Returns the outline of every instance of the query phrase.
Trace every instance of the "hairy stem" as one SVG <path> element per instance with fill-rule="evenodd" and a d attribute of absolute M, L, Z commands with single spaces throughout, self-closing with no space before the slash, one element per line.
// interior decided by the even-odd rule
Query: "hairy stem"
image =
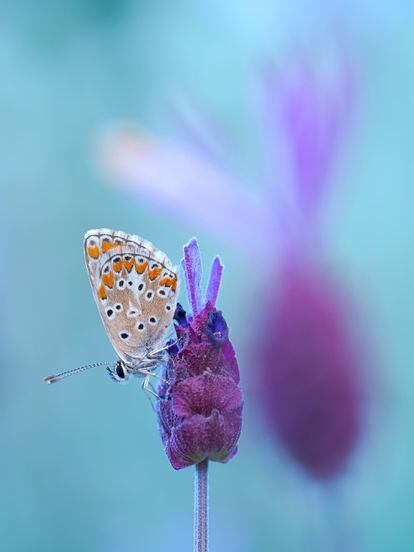
<path fill-rule="evenodd" d="M 195 466 L 196 471 L 195 476 L 194 501 L 194 552 L 208 552 L 208 459 L 206 459 Z"/>

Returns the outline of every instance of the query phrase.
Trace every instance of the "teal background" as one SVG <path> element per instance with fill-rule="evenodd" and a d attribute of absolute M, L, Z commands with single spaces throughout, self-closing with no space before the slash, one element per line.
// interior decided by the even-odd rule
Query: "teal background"
<path fill-rule="evenodd" d="M 90 152 L 98 131 L 114 119 L 138 121 L 155 133 L 167 133 L 169 102 L 173 96 L 186 94 L 209 106 L 237 139 L 239 166 L 253 174 L 258 154 L 251 114 L 252 79 L 263 60 L 281 59 L 299 44 L 326 54 L 344 30 L 359 64 L 360 96 L 353 138 L 336 177 L 339 194 L 331 203 L 326 223 L 326 243 L 330 259 L 357 297 L 374 350 L 372 397 L 368 428 L 358 452 L 334 490 L 322 489 L 294 468 L 260 427 L 255 404 L 246 399 L 245 424 L 238 455 L 228 466 L 211 466 L 211 549 L 225 552 L 333 550 L 332 526 L 351 534 L 352 550 L 372 551 L 413 550 L 412 514 L 414 510 L 413 458 L 414 454 L 413 284 L 414 280 L 413 239 L 414 8 L 412 2 L 307 2 L 151 2 L 74 0 L 65 2 L 2 3 L 0 30 L 0 86 L 1 286 L 2 290 L 0 400 L 0 548 L 6 551 L 186 551 L 192 547 L 192 469 L 174 473 L 163 452 L 153 413 L 137 385 L 115 386 L 99 369 L 51 388 L 42 383 L 42 375 L 114 357 L 95 308 L 84 266 L 81 237 L 88 228 L 111 227 L 146 236 L 178 262 L 182 244 L 197 233 L 206 262 L 219 252 L 227 265 L 220 303 L 230 324 L 243 378 L 247 382 L 256 368 L 247 362 L 246 339 L 251 319 L 243 310 L 243 298 L 249 291 L 250 274 L 232 279 L 244 269 L 242 255 L 184 220 L 130 201 L 95 169 Z"/>

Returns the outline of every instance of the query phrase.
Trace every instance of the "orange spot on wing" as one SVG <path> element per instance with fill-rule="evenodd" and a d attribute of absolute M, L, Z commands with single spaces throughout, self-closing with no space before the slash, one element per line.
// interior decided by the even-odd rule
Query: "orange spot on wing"
<path fill-rule="evenodd" d="M 113 270 L 118 273 L 121 271 L 123 263 L 124 262 L 120 261 L 118 262 L 113 264 Z"/>
<path fill-rule="evenodd" d="M 176 291 L 177 287 L 177 277 L 175 276 L 172 278 L 165 277 L 161 279 L 159 283 L 161 287 L 162 286 L 171 287 L 173 291 Z"/>
<path fill-rule="evenodd" d="M 149 278 L 150 280 L 154 280 L 158 277 L 162 270 L 163 269 L 159 268 L 160 267 L 156 268 L 150 269 L 149 274 Z"/>
<path fill-rule="evenodd" d="M 98 246 L 90 246 L 92 247 L 88 247 L 87 249 L 89 256 L 95 259 L 98 259 L 99 257 L 99 250 Z"/>
<path fill-rule="evenodd" d="M 102 279 L 103 284 L 110 288 L 112 288 L 114 284 L 115 280 L 114 274 L 111 270 L 108 274 L 103 274 Z"/>
<path fill-rule="evenodd" d="M 113 245 L 112 241 L 108 240 L 109 241 L 103 241 L 101 247 L 103 253 L 105 253 L 110 250 L 113 246 Z"/>
<path fill-rule="evenodd" d="M 101 285 L 98 291 L 98 296 L 99 296 L 101 300 L 103 300 L 107 299 L 107 297 L 104 284 L 101 284 Z"/>
<path fill-rule="evenodd" d="M 148 262 L 144 261 L 146 262 L 140 263 L 136 263 L 135 265 L 135 269 L 138 274 L 142 274 L 146 269 L 148 265 Z"/>
<path fill-rule="evenodd" d="M 132 272 L 131 271 L 134 265 L 134 259 L 130 260 L 132 261 L 125 261 L 124 259 L 123 264 L 125 268 L 126 268 L 128 272 Z"/>

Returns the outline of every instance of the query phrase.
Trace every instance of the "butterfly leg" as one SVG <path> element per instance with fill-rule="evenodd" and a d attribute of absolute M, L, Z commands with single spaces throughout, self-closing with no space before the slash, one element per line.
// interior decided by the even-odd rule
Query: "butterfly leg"
<path fill-rule="evenodd" d="M 147 377 L 144 379 L 148 379 L 148 382 L 150 377 L 153 377 L 159 380 L 168 385 L 169 384 L 168 380 L 165 379 L 154 372 L 152 371 L 141 368 L 139 370 L 140 373 L 145 375 Z M 150 384 L 151 383 L 147 384 L 150 385 Z"/>
<path fill-rule="evenodd" d="M 150 404 L 153 411 L 156 412 L 156 400 L 153 393 L 152 394 L 150 389 L 148 389 L 149 383 L 149 379 L 147 382 L 147 377 L 146 377 L 143 382 L 141 387 L 145 394 Z"/>
<path fill-rule="evenodd" d="M 142 387 L 143 391 L 155 397 L 159 400 L 163 400 L 162 399 L 156 392 L 153 386 L 150 381 L 150 378 L 153 374 L 149 372 L 146 376 L 143 382 Z"/>
<path fill-rule="evenodd" d="M 153 358 L 151 357 L 157 358 L 157 354 L 158 356 L 160 352 L 167 351 L 175 345 L 182 345 L 182 339 L 180 343 L 181 338 L 177 337 L 177 338 L 170 342 L 166 342 L 168 343 L 163 347 L 148 354 L 148 358 Z"/>
<path fill-rule="evenodd" d="M 149 377 L 153 377 L 164 383 L 169 384 L 169 381 L 164 378 L 153 372 L 152 371 L 149 375 Z"/>

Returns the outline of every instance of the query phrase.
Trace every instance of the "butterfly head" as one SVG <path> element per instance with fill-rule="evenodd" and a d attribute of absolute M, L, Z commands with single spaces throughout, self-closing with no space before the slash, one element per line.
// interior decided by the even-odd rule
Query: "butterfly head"
<path fill-rule="evenodd" d="M 119 359 L 113 368 L 108 367 L 107 370 L 111 378 L 118 383 L 122 383 L 124 384 L 129 383 L 130 373 L 126 365 L 123 361 Z"/>

